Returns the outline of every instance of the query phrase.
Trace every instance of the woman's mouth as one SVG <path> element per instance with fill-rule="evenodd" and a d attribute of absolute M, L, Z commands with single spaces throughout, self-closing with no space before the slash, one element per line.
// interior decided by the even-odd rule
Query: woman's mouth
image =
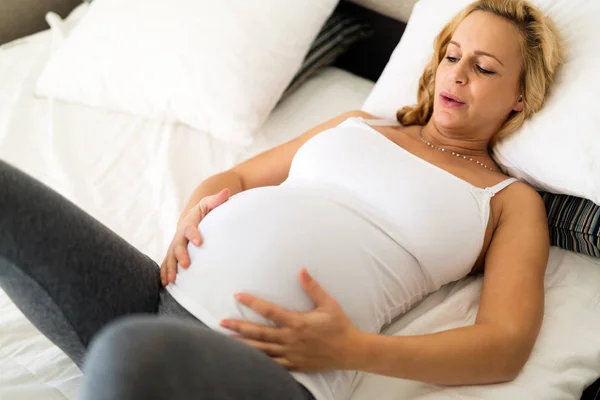
<path fill-rule="evenodd" d="M 440 95 L 440 101 L 444 106 L 452 108 L 459 108 L 465 105 L 465 103 L 457 100 L 457 99 L 448 96 L 443 93 L 441 94 Z"/>

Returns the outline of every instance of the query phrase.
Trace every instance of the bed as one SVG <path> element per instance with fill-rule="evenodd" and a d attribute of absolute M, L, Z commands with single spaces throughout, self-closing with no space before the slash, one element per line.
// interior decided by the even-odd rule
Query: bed
<path fill-rule="evenodd" d="M 228 144 L 184 125 L 152 121 L 125 114 L 32 96 L 34 84 L 51 51 L 53 32 L 46 30 L 3 45 L 0 51 L 0 157 L 42 181 L 75 203 L 160 264 L 174 232 L 175 222 L 190 193 L 200 181 L 249 157 L 292 138 L 313 126 L 344 111 L 360 108 L 373 87 L 377 66 L 358 76 L 359 67 L 352 60 L 362 58 L 359 52 L 317 73 L 276 107 L 250 147 Z M 450 387 L 360 373 L 354 383 L 354 391 L 349 400 L 434 399 L 579 399 L 586 388 L 600 376 L 600 291 L 600 259 L 552 247 L 546 275 L 546 313 L 541 332 L 530 360 L 516 380 L 505 384 Z M 75 399 L 82 376 L 79 370 L 62 352 L 35 329 L 4 293 L 0 291 L 0 398 L 9 400 L 52 399 Z M 476 316 L 482 278 L 471 276 L 447 285 L 427 296 L 408 312 L 398 317 L 382 330 L 382 334 L 395 335 L 425 334 L 472 324 Z M 386 61 L 382 54 L 380 64 Z"/>

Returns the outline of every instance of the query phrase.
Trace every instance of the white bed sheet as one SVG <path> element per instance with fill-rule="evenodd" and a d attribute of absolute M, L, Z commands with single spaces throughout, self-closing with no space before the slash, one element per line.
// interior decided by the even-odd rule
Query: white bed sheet
<path fill-rule="evenodd" d="M 254 144 L 248 148 L 240 148 L 214 140 L 209 135 L 182 126 L 144 120 L 124 114 L 33 98 L 32 89 L 50 50 L 51 34 L 46 31 L 0 48 L 0 157 L 36 177 L 81 207 L 159 263 L 174 232 L 174 224 L 191 191 L 201 180 L 250 156 L 289 139 L 342 111 L 360 108 L 373 84 L 336 68 L 330 68 L 303 86 L 275 110 Z M 360 373 L 350 400 L 425 399 L 578 399 L 584 387 L 600 374 L 600 260 L 552 247 L 546 280 L 547 304 L 543 327 L 531 358 L 518 378 L 513 382 L 495 385 L 449 387 Z M 0 290 L 0 399 L 75 399 L 81 377 L 79 370 L 61 351 L 36 330 Z M 445 286 L 429 296 L 384 330 L 385 334 L 405 335 L 429 333 L 471 324 L 475 321 L 482 279 L 470 277 Z"/>

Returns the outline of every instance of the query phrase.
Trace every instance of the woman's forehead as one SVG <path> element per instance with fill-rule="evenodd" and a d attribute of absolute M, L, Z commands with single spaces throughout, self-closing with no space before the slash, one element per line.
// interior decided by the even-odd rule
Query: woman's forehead
<path fill-rule="evenodd" d="M 475 11 L 466 17 L 458 26 L 452 37 L 452 41 L 456 43 L 460 46 L 461 50 L 470 52 L 479 51 L 490 53 L 502 61 L 505 66 L 516 60 L 520 62 L 520 47 L 522 39 L 521 35 L 517 27 L 510 21 L 489 12 Z"/>

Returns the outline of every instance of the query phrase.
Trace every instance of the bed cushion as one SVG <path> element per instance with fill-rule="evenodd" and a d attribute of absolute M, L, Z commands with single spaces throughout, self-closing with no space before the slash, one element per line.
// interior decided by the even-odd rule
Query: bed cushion
<path fill-rule="evenodd" d="M 560 195 L 544 192 L 541 194 L 545 203 L 550 231 L 551 244 L 565 249 L 592 256 L 600 257 L 600 206 L 589 200 L 567 195 Z"/>
<path fill-rule="evenodd" d="M 600 95 L 600 78 L 597 72 L 600 68 L 600 0 L 531 0 L 554 20 L 563 38 L 567 52 L 565 67 L 557 74 L 555 87 L 543 109 L 531 118 L 514 134 L 494 147 L 493 152 L 495 158 L 507 173 L 531 184 L 538 190 L 571 195 L 589 199 L 600 205 L 600 136 L 597 132 L 600 128 Z M 416 104 L 418 81 L 433 51 L 434 38 L 451 18 L 472 1 L 470 0 L 419 0 L 414 7 L 408 25 L 400 42 L 394 51 L 389 62 L 363 107 L 365 111 L 384 118 L 395 118 L 396 111 L 406 105 Z"/>
<path fill-rule="evenodd" d="M 137 0 L 95 0 L 89 6 L 88 12 L 49 61 L 40 78 L 36 90 L 37 94 L 67 101 L 121 111 L 167 122 L 182 122 L 199 130 L 207 131 L 217 138 L 241 145 L 249 144 L 276 104 L 298 70 L 313 41 L 336 5 L 337 0 L 311 0 L 299 2 L 283 2 L 279 0 L 263 0 L 260 5 L 244 0 L 175 0 L 168 2 Z"/>

